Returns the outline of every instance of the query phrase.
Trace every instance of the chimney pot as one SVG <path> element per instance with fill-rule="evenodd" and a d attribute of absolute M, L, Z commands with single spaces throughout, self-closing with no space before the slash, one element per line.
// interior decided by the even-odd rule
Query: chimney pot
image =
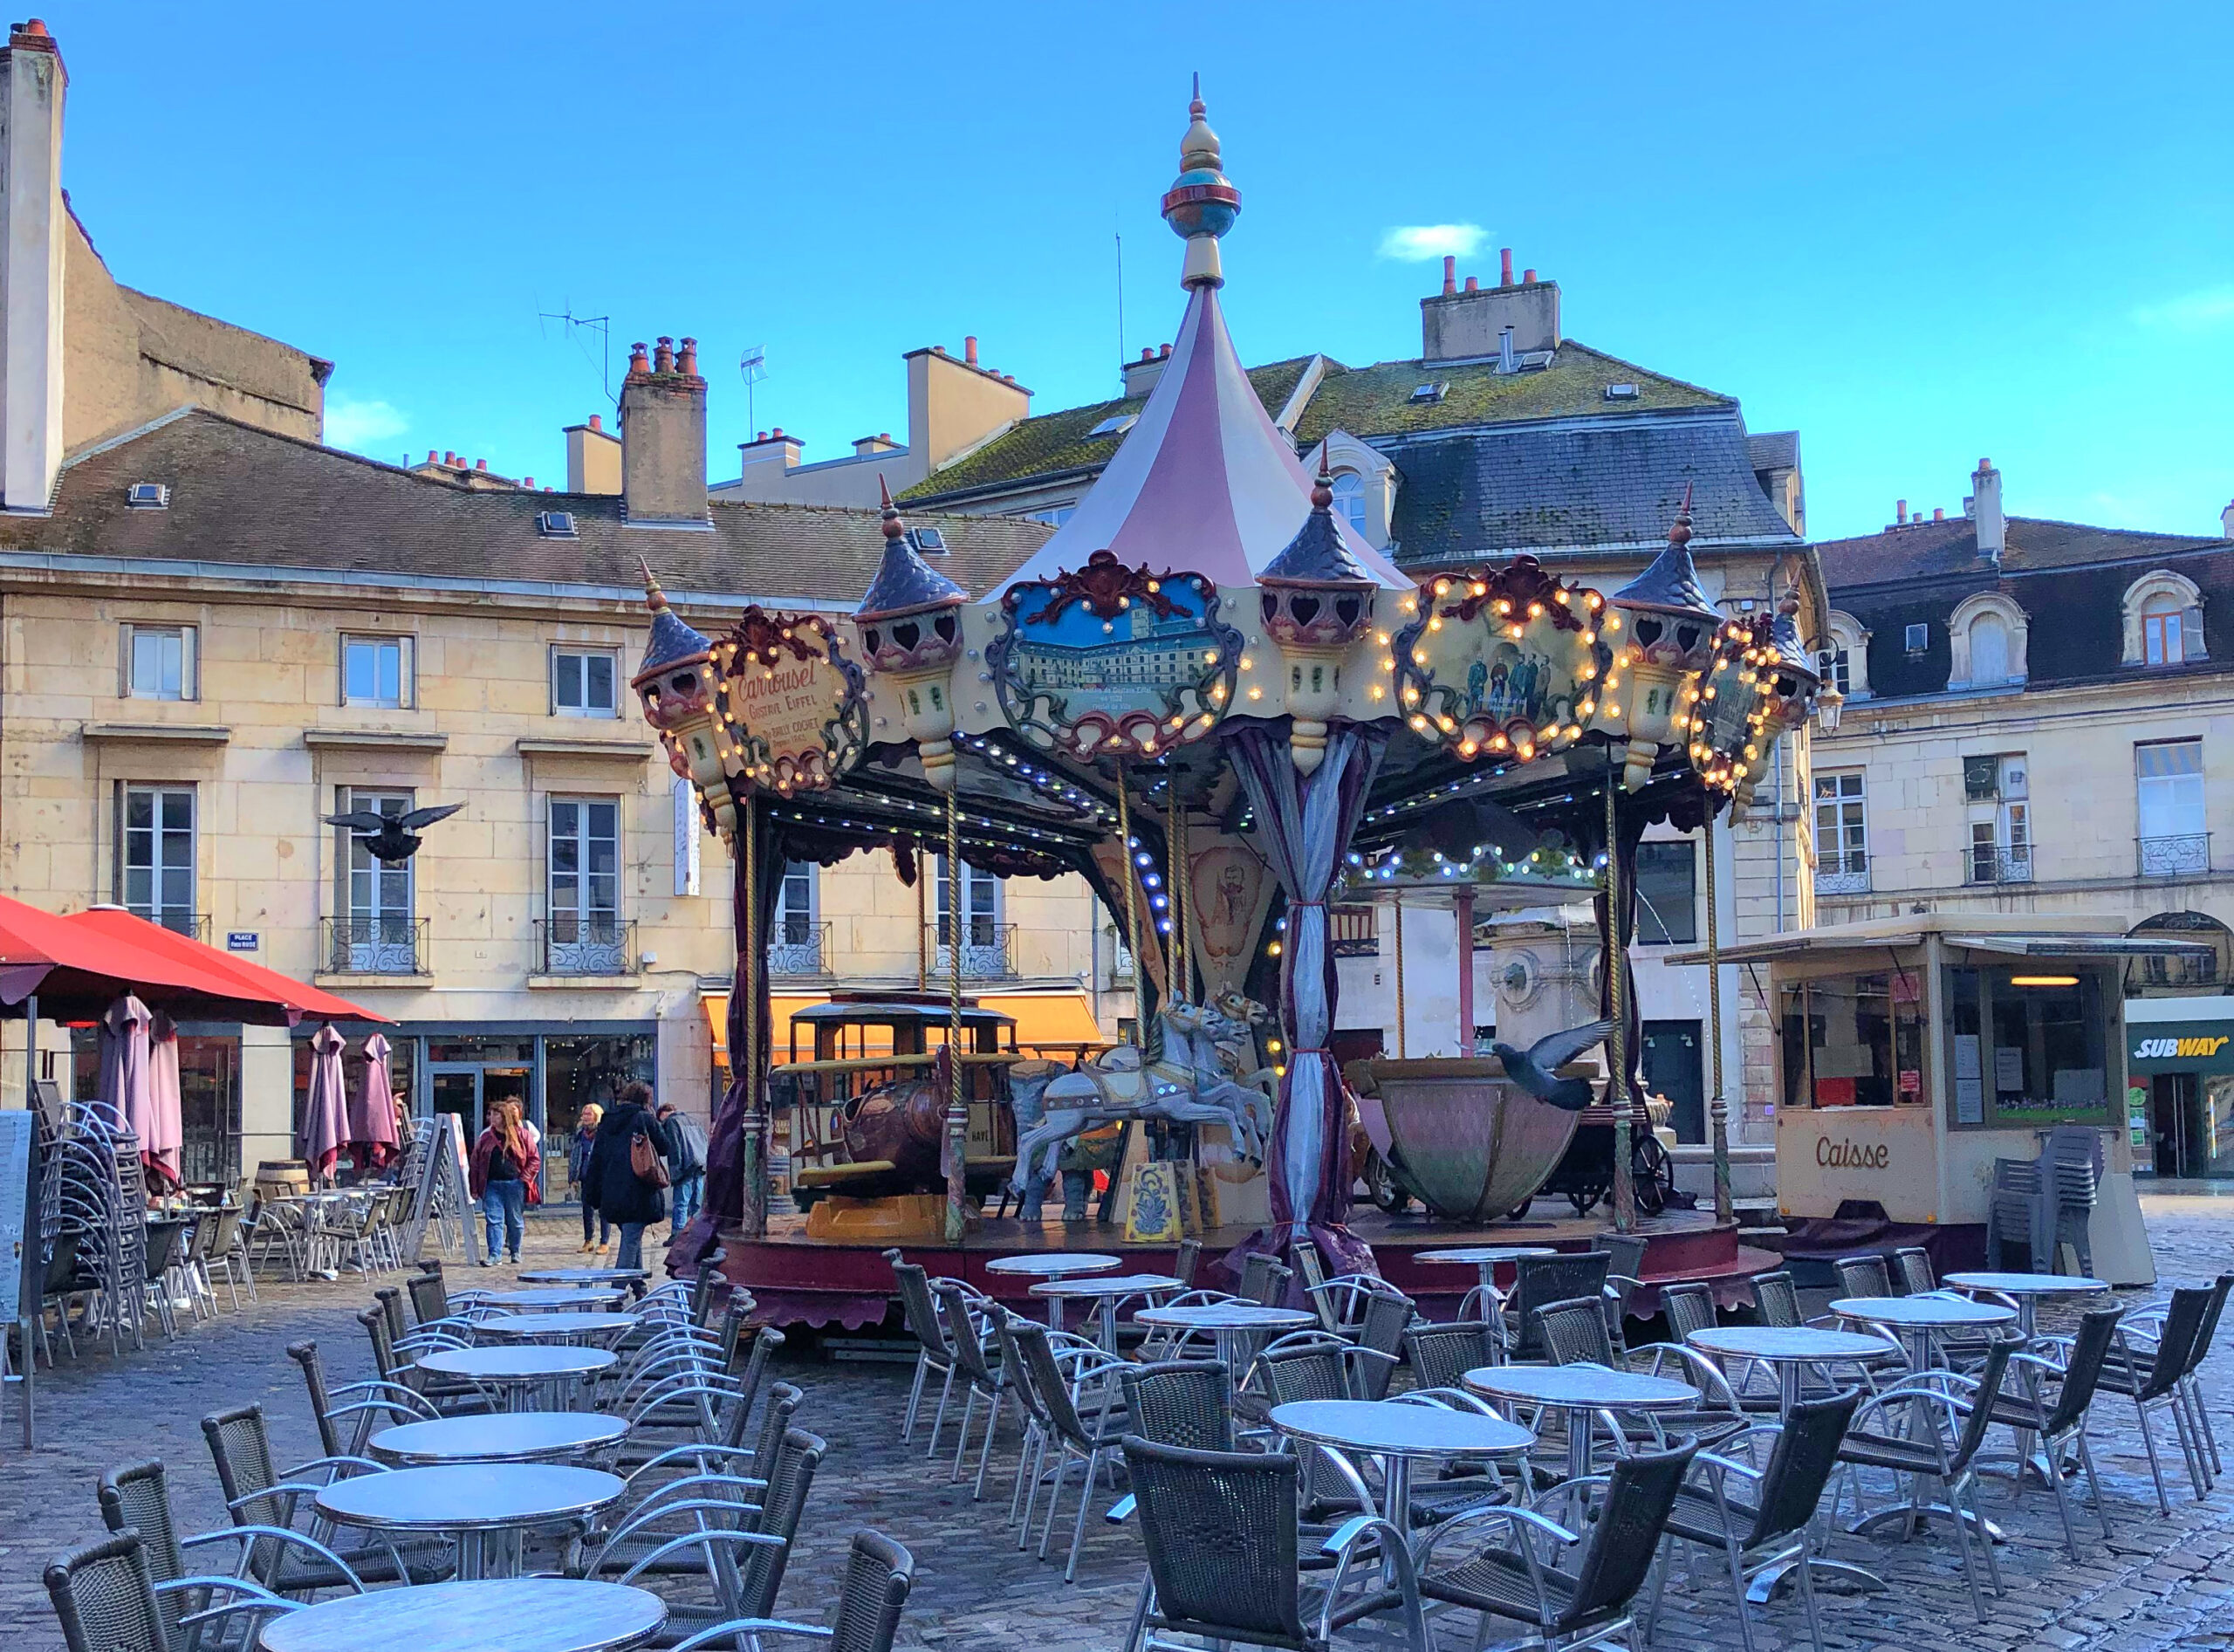
<path fill-rule="evenodd" d="M 933 353 L 944 357 L 948 353 L 943 344 L 934 344 L 931 347 Z"/>
<path fill-rule="evenodd" d="M 1171 354 L 1173 346 L 1171 343 L 1166 342 L 1159 349 L 1159 358 L 1167 358 Z"/>
<path fill-rule="evenodd" d="M 484 457 L 475 461 L 474 468 L 479 471 L 485 472 L 488 469 L 488 463 Z"/>
<path fill-rule="evenodd" d="M 1896 525 L 1905 524 L 1908 518 L 1906 502 L 1904 498 L 1896 501 Z"/>
<path fill-rule="evenodd" d="M 675 368 L 675 359 L 672 337 L 661 335 L 656 340 L 654 361 L 654 372 L 663 374 L 672 373 Z"/>
<path fill-rule="evenodd" d="M 1463 291 L 1470 295 L 1478 291 L 1478 278 L 1472 276 L 1469 276 L 1464 279 Z"/>
<path fill-rule="evenodd" d="M 1943 508 L 1935 507 L 1933 511 L 1933 516 L 1932 519 L 1936 522 L 1940 522 L 1945 520 L 1945 512 Z"/>
<path fill-rule="evenodd" d="M 442 462 L 446 466 L 453 466 L 457 463 L 454 452 L 448 450 L 444 450 Z"/>
<path fill-rule="evenodd" d="M 428 452 L 426 463 L 431 464 L 438 462 L 437 451 L 430 449 Z"/>
<path fill-rule="evenodd" d="M 696 341 L 695 338 L 686 337 L 682 339 L 677 360 L 677 370 L 686 374 L 696 375 Z"/>
<path fill-rule="evenodd" d="M 781 426 L 771 427 L 771 435 L 778 438 L 782 438 L 785 434 Z"/>
<path fill-rule="evenodd" d="M 533 477 L 530 476 L 523 478 L 522 486 L 524 490 L 532 490 L 535 485 Z"/>
<path fill-rule="evenodd" d="M 593 413 L 589 417 L 587 422 L 590 430 L 602 432 L 603 428 L 601 414 Z"/>
<path fill-rule="evenodd" d="M 977 339 L 975 335 L 966 335 L 964 342 L 964 359 L 966 364 L 974 367 L 978 365 Z"/>
<path fill-rule="evenodd" d="M 641 341 L 632 343 L 628 370 L 631 374 L 640 374 L 649 372 L 649 361 L 647 345 Z"/>
<path fill-rule="evenodd" d="M 1155 359 L 1155 346 L 1143 346 L 1140 353 L 1140 360 L 1146 361 Z"/>
<path fill-rule="evenodd" d="M 1504 247 L 1500 250 L 1501 285 L 1510 288 L 1513 284 L 1512 262 L 1512 249 Z"/>
<path fill-rule="evenodd" d="M 766 430 L 757 431 L 755 439 L 756 442 L 767 441 L 769 434 Z"/>
<path fill-rule="evenodd" d="M 49 31 L 47 26 L 42 19 L 33 17 L 26 22 L 22 31 L 27 34 L 37 36 L 46 36 Z"/>
<path fill-rule="evenodd" d="M 889 431 L 879 433 L 879 441 L 890 443 L 892 440 Z"/>
<path fill-rule="evenodd" d="M 1451 296 L 1457 291 L 1455 270 L 1456 259 L 1454 255 L 1445 255 L 1443 258 L 1443 273 L 1442 291 L 1444 296 Z"/>
<path fill-rule="evenodd" d="M 1523 284 L 1529 285 L 1535 284 L 1538 278 L 1536 271 L 1532 268 L 1524 270 L 1523 279 Z"/>

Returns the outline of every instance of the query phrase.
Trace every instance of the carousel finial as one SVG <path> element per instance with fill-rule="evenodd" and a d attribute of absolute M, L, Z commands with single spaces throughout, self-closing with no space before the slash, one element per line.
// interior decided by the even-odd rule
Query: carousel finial
<path fill-rule="evenodd" d="M 1162 199 L 1162 212 L 1168 224 L 1189 243 L 1181 281 L 1183 287 L 1223 285 L 1216 242 L 1238 216 L 1240 194 L 1222 172 L 1221 144 L 1209 124 L 1196 73 L 1189 106 L 1190 122 L 1182 142 L 1181 172 Z"/>
<path fill-rule="evenodd" d="M 879 479 L 881 503 L 881 532 L 887 541 L 902 538 L 907 531 L 894 501 L 886 478 L 880 474 Z"/>
<path fill-rule="evenodd" d="M 1311 497 L 1314 511 L 1324 515 L 1330 511 L 1333 501 L 1333 480 L 1329 456 L 1330 438 L 1322 438 L 1318 466 Z"/>
<path fill-rule="evenodd" d="M 639 563 L 646 590 L 648 608 L 654 614 L 668 611 L 668 606 L 663 590 L 645 558 L 640 555 Z"/>
<path fill-rule="evenodd" d="M 1692 520 L 1690 513 L 1693 493 L 1693 483 L 1687 482 L 1684 498 L 1668 537 L 1669 545 L 1679 547 L 1687 545 L 1692 536 Z"/>

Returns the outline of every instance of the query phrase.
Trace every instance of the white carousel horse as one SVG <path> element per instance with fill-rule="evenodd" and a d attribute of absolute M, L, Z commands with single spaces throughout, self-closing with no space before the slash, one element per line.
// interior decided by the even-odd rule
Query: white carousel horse
<path fill-rule="evenodd" d="M 1084 1131 L 1121 1120 L 1223 1124 L 1249 1156 L 1262 1158 L 1271 1101 L 1264 1090 L 1231 1077 L 1253 1066 L 1253 1025 L 1264 1018 L 1262 1008 L 1230 996 L 1222 1010 L 1173 1000 L 1158 1013 L 1159 1052 L 1152 1059 L 1133 1046 L 1120 1046 L 1073 1072 L 1037 1072 L 1037 1063 L 1018 1064 L 1010 1073 L 1011 1099 L 1019 1133 L 1012 1182 L 1022 1220 L 1038 1219 L 1045 1189 L 1055 1174 L 1063 1142 Z"/>

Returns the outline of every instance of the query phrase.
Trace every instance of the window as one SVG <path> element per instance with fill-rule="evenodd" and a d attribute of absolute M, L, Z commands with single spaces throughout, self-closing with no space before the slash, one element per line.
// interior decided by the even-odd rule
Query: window
<path fill-rule="evenodd" d="M 2005 682 L 2009 675 L 2009 635 L 2007 627 L 1997 614 L 1986 614 L 1974 620 L 1970 629 L 1971 681 L 1981 683 Z"/>
<path fill-rule="evenodd" d="M 1867 698 L 1870 693 L 1867 648 L 1871 633 L 1849 614 L 1835 610 L 1829 614 L 1825 626 L 1824 646 L 1818 655 L 1819 667 L 1825 682 L 1849 700 Z"/>
<path fill-rule="evenodd" d="M 2123 600 L 2124 631 L 2122 661 L 2128 666 L 2170 666 L 2207 659 L 2202 593 L 2193 580 L 2170 570 L 2158 569 L 2141 576 L 2128 587 Z"/>
<path fill-rule="evenodd" d="M 191 936 L 196 929 L 195 830 L 195 793 L 192 787 L 127 785 L 120 789 L 115 900 L 138 916 Z"/>
<path fill-rule="evenodd" d="M 2201 739 L 2144 743 L 2135 745 L 2137 818 L 2141 874 L 2146 877 L 2199 874 L 2210 870 Z"/>
<path fill-rule="evenodd" d="M 1825 977 L 1784 985 L 1781 997 L 1781 1101 L 1786 1107 L 1880 1107 L 1922 1104 L 1923 1033 L 1922 980 L 1908 970 Z"/>
<path fill-rule="evenodd" d="M 1858 771 L 1816 773 L 1814 780 L 1818 893 L 1865 892 L 1869 887 L 1864 772 Z"/>
<path fill-rule="evenodd" d="M 340 873 L 339 929 L 331 957 L 334 967 L 353 972 L 415 974 L 419 969 L 412 860 L 388 864 L 373 858 L 366 837 L 343 826 L 337 861 Z M 411 792 L 343 787 L 338 790 L 338 812 L 366 812 L 394 817 L 409 812 L 414 805 Z"/>
<path fill-rule="evenodd" d="M 1692 840 L 1645 841 L 1638 845 L 1635 876 L 1637 899 L 1636 942 L 1646 946 L 1689 943 L 1696 939 L 1696 904 L 1695 895 L 1696 852 Z"/>
<path fill-rule="evenodd" d="M 413 638 L 404 637 L 345 636 L 342 640 L 342 704 L 381 709 L 404 709 L 413 704 Z"/>
<path fill-rule="evenodd" d="M 1363 478 L 1355 471 L 1343 470 L 1334 473 L 1332 485 L 1333 509 L 1347 520 L 1353 530 L 1361 536 L 1366 533 L 1367 517 Z"/>
<path fill-rule="evenodd" d="M 2030 969 L 1950 966 L 1945 975 L 1953 1086 L 1951 1125 L 2009 1128 L 2034 1123 L 2108 1123 L 2110 1114 L 2106 1042 L 2107 1019 L 2100 1004 L 2100 983 L 2093 972 L 2046 973 L 2035 965 Z"/>
<path fill-rule="evenodd" d="M 1925 623 L 1908 624 L 1905 628 L 1905 647 L 1908 653 L 1913 655 L 1921 655 L 1926 652 L 1929 647 L 1929 625 Z"/>
<path fill-rule="evenodd" d="M 2025 681 L 2029 619 L 2014 600 L 2001 592 L 1983 592 L 1964 598 L 1951 612 L 1949 621 L 1950 649 L 1949 688 L 1955 690 L 1990 689 Z"/>
<path fill-rule="evenodd" d="M 962 972 L 965 977 L 996 977 L 1012 974 L 1008 948 L 1010 928 L 1001 922 L 1003 880 L 965 863 L 962 868 L 963 911 L 958 925 L 950 907 L 950 892 L 944 856 L 934 856 L 930 862 L 935 903 L 935 969 L 943 975 L 953 967 L 949 949 L 958 927 L 963 950 Z"/>
<path fill-rule="evenodd" d="M 2182 632 L 2182 612 L 2176 607 L 2153 605 L 2142 612 L 2145 662 L 2155 666 L 2183 660 Z"/>
<path fill-rule="evenodd" d="M 553 798 L 549 801 L 548 913 L 549 939 L 546 965 L 555 973 L 624 974 L 627 963 L 619 914 L 619 803 L 612 799 Z"/>
<path fill-rule="evenodd" d="M 1843 696 L 1850 696 L 1851 673 L 1850 650 L 1843 645 L 1818 651 L 1818 668 L 1824 682 Z"/>
<path fill-rule="evenodd" d="M 1969 835 L 1968 881 L 1975 884 L 2031 881 L 2032 874 L 2027 759 L 2022 754 L 1970 757 L 1963 759 Z"/>
<path fill-rule="evenodd" d="M 830 970 L 820 928 L 815 919 L 819 868 L 811 861 L 787 861 L 780 880 L 768 939 L 770 971 L 779 975 L 823 975 Z"/>
<path fill-rule="evenodd" d="M 1026 519 L 1040 522 L 1052 526 L 1060 526 L 1074 515 L 1077 508 L 1075 504 L 1060 504 L 1024 513 Z"/>
<path fill-rule="evenodd" d="M 188 701 L 197 698 L 195 628 L 191 627 L 127 624 L 122 632 L 123 694 L 128 697 L 155 700 Z"/>
<path fill-rule="evenodd" d="M 556 648 L 552 651 L 552 697 L 554 714 L 560 716 L 608 717 L 618 716 L 619 662 L 614 650 Z"/>

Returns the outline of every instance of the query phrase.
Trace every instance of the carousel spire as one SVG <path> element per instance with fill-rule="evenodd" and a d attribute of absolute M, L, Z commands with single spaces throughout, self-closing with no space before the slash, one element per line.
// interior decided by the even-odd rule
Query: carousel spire
<path fill-rule="evenodd" d="M 1291 718 L 1291 757 L 1299 773 L 1312 774 L 1323 762 L 1331 719 L 1341 703 L 1340 665 L 1349 650 L 1370 628 L 1378 583 L 1351 552 L 1332 513 L 1333 490 L 1327 442 L 1322 440 L 1318 472 L 1311 494 L 1312 509 L 1293 538 L 1257 576 L 1264 629 L 1289 666 L 1287 703 Z"/>
<path fill-rule="evenodd" d="M 886 541 L 880 569 L 855 612 L 856 621 L 863 622 L 935 607 L 960 605 L 967 600 L 967 593 L 943 574 L 930 566 L 915 550 L 885 479 L 880 476 L 881 531 Z"/>
<path fill-rule="evenodd" d="M 1240 209 L 1240 192 L 1223 174 L 1220 141 L 1208 124 L 1197 72 L 1189 106 L 1190 123 L 1181 144 L 1181 173 L 1162 198 L 1162 213 L 1168 225 L 1188 243 L 1182 279 L 1182 288 L 1219 287 L 1223 282 L 1216 242 L 1234 223 Z"/>
<path fill-rule="evenodd" d="M 1610 733 L 1627 735 L 1623 785 L 1633 792 L 1648 783 L 1662 744 L 1684 744 L 1700 676 L 1712 660 L 1721 615 L 1707 599 L 1690 552 L 1692 489 L 1689 483 L 1662 551 L 1640 574 L 1610 598 L 1607 627 L 1614 650 L 1614 667 L 1607 680 L 1608 708 L 1596 726 Z M 1618 692 L 1627 703 L 1627 716 L 1614 710 L 1610 696 Z"/>
<path fill-rule="evenodd" d="M 886 541 L 881 567 L 854 614 L 864 653 L 873 669 L 895 685 L 908 736 L 915 742 L 926 780 L 942 792 L 952 789 L 956 762 L 950 739 L 955 725 L 948 678 L 960 651 L 960 609 L 969 602 L 966 591 L 927 563 L 916 551 L 883 477 L 880 476 L 881 529 Z"/>
<path fill-rule="evenodd" d="M 640 557 L 640 567 L 645 581 L 647 606 L 653 617 L 652 631 L 639 672 L 648 672 L 684 659 L 710 655 L 712 642 L 674 613 L 660 584 L 647 563 Z"/>
<path fill-rule="evenodd" d="M 674 772 L 696 785 L 716 829 L 727 839 L 734 833 L 736 816 L 722 761 L 729 742 L 723 731 L 713 642 L 675 614 L 648 563 L 640 559 L 648 608 L 653 616 L 650 638 L 631 686 L 639 693 L 648 721 L 659 734 Z"/>

